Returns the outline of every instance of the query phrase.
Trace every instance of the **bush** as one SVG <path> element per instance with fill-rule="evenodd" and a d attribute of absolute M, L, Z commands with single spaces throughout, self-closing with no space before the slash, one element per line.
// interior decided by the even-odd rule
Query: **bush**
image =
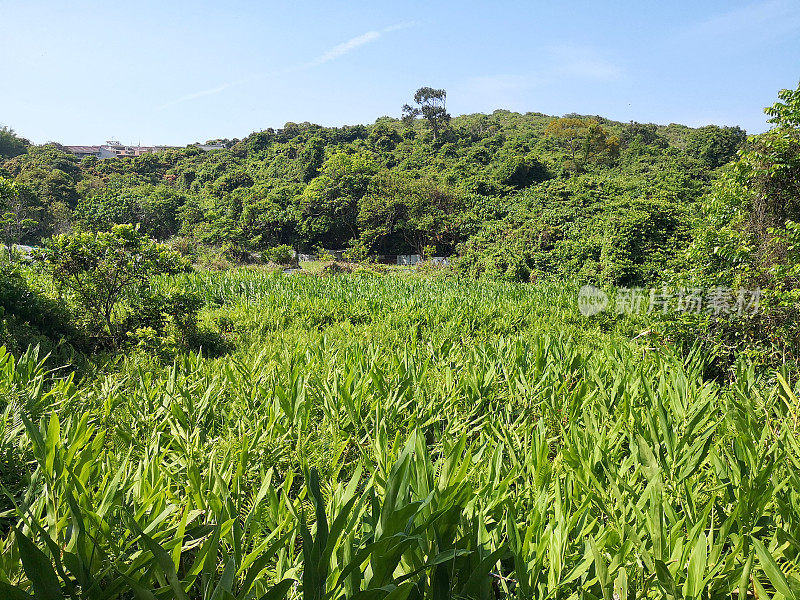
<path fill-rule="evenodd" d="M 693 285 L 705 287 L 721 286 L 737 289 L 760 290 L 760 305 L 756 314 L 722 318 L 709 330 L 714 343 L 727 348 L 747 348 L 767 363 L 798 364 L 800 342 L 800 222 L 800 85 L 796 91 L 784 90 L 778 94 L 782 101 L 766 109 L 775 127 L 768 132 L 752 137 L 736 162 L 724 168 L 711 193 L 705 198 L 702 219 L 687 254 L 692 270 L 686 278 Z"/>
<path fill-rule="evenodd" d="M 140 348 L 147 350 L 152 350 L 161 355 L 172 355 L 178 350 L 192 347 L 197 333 L 197 314 L 205 302 L 196 292 L 183 290 L 172 286 L 164 291 L 143 290 L 135 312 L 131 312 L 127 317 L 122 329 L 127 332 L 128 340 Z"/>
<path fill-rule="evenodd" d="M 30 286 L 23 272 L 28 268 L 0 261 L 0 345 L 6 345 L 8 349 L 18 353 L 23 351 L 31 344 L 40 344 L 49 351 L 62 339 L 66 339 L 75 344 L 82 345 L 83 341 L 71 322 L 71 315 L 64 305 L 56 302 Z"/>
<path fill-rule="evenodd" d="M 287 244 L 284 244 L 268 249 L 262 255 L 265 261 L 280 265 L 290 265 L 296 263 L 296 257 L 293 248 Z"/>
<path fill-rule="evenodd" d="M 232 263 L 239 264 L 246 262 L 250 259 L 250 255 L 248 251 L 240 245 L 234 242 L 225 242 L 221 248 L 221 253 L 224 258 Z"/>
<path fill-rule="evenodd" d="M 192 260 L 197 256 L 198 246 L 197 241 L 189 237 L 183 236 L 178 236 L 169 241 L 169 246 L 182 256 Z"/>
<path fill-rule="evenodd" d="M 147 238 L 131 225 L 117 225 L 107 232 L 87 232 L 54 237 L 43 252 L 42 257 L 54 280 L 73 294 L 83 312 L 92 334 L 99 338 L 104 336 L 116 347 L 128 331 L 120 309 L 125 303 L 132 312 L 143 310 L 144 296 L 140 293 L 151 276 L 162 273 L 173 273 L 191 270 L 189 263 L 172 250 Z"/>
<path fill-rule="evenodd" d="M 331 262 L 336 260 L 336 257 L 329 251 L 321 246 L 317 246 L 315 249 L 315 253 L 318 261 L 323 262 Z"/>
<path fill-rule="evenodd" d="M 361 239 L 351 241 L 350 247 L 343 252 L 343 259 L 349 262 L 359 263 L 366 262 L 369 258 L 369 246 Z"/>
<path fill-rule="evenodd" d="M 36 314 L 37 304 L 37 299 L 16 267 L 11 263 L 0 260 L 0 316 L 10 313 L 27 320 Z"/>

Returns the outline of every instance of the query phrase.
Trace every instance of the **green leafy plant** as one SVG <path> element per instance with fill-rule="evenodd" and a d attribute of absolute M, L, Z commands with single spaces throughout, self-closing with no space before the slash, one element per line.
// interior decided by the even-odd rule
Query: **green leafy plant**
<path fill-rule="evenodd" d="M 148 239 L 131 225 L 117 225 L 107 232 L 87 232 L 54 237 L 41 255 L 55 282 L 73 293 L 89 318 L 101 323 L 109 339 L 116 345 L 124 332 L 120 331 L 121 320 L 118 309 L 125 299 L 135 307 L 137 302 L 136 292 L 155 274 L 185 271 L 190 268 L 188 263 L 173 251 Z"/>

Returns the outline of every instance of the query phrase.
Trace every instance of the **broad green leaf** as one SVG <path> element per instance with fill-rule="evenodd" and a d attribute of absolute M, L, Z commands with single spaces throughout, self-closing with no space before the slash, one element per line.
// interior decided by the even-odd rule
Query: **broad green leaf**
<path fill-rule="evenodd" d="M 19 529 L 15 528 L 14 533 L 23 568 L 27 577 L 31 582 L 36 600 L 58 600 L 63 598 L 61 585 L 49 558 Z"/>
<path fill-rule="evenodd" d="M 772 556 L 765 547 L 760 540 L 751 537 L 751 541 L 758 557 L 761 565 L 770 581 L 777 591 L 788 600 L 796 600 L 797 596 L 793 593 L 785 576 Z"/>

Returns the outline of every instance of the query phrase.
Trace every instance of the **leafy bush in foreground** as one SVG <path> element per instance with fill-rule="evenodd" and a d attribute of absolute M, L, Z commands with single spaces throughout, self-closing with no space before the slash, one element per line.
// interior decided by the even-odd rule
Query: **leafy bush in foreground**
<path fill-rule="evenodd" d="M 142 288 L 153 275 L 164 273 L 177 273 L 191 268 L 187 261 L 165 246 L 154 242 L 140 233 L 137 228 L 130 225 L 115 225 L 109 232 L 87 232 L 55 236 L 42 253 L 45 264 L 55 283 L 73 293 L 95 335 L 105 335 L 116 348 L 125 332 L 124 320 L 120 314 L 121 304 L 126 300 L 131 312 L 144 311 L 151 307 L 145 306 L 141 294 Z"/>

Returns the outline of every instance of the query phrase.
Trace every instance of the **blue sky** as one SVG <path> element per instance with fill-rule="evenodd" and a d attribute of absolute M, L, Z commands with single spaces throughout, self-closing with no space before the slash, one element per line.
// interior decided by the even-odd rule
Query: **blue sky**
<path fill-rule="evenodd" d="M 667 123 L 741 125 L 753 134 L 767 128 L 762 108 L 774 102 L 778 89 L 796 86 L 800 77 L 800 3 L 796 0 L 735 1 L 479 2 L 377 2 L 292 2 L 220 1 L 53 2 L 0 0 L 0 122 L 38 143 L 52 140 L 67 144 L 100 143 L 113 137 L 125 143 L 182 144 L 220 137 L 234 138 L 291 121 L 334 125 L 370 123 L 382 115 L 399 116 L 401 106 L 422 85 L 446 88 L 450 113 L 490 112 L 497 108 L 562 115 L 571 112 L 596 114 L 623 121 Z"/>

